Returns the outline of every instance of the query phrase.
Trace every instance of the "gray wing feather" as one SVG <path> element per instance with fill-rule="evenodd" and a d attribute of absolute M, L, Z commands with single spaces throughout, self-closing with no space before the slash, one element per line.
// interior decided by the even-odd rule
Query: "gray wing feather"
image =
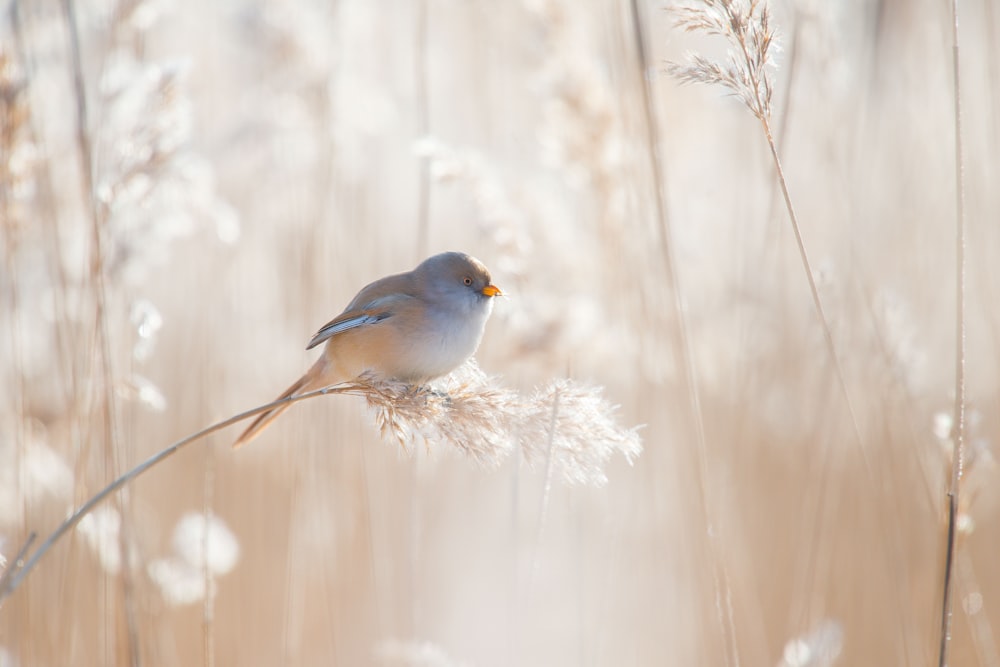
<path fill-rule="evenodd" d="M 405 295 L 396 294 L 375 299 L 363 306 L 365 312 L 358 312 L 352 316 L 341 315 L 321 328 L 310 341 L 306 349 L 311 349 L 340 333 L 352 329 L 377 323 L 393 315 L 392 306 L 401 301 L 411 298 Z"/>

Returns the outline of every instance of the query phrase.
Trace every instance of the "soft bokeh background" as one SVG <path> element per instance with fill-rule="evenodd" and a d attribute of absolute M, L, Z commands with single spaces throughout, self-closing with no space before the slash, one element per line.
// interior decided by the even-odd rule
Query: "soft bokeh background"
<path fill-rule="evenodd" d="M 360 400 L 337 396 L 299 404 L 250 447 L 231 452 L 232 428 L 156 467 L 62 541 L 0 609 L 0 665 L 831 665 L 936 664 L 955 363 L 955 159 L 951 30 L 947 4 L 938 0 L 786 0 L 772 4 L 781 38 L 773 124 L 842 366 L 860 441 L 818 324 L 759 124 L 736 100 L 715 89 L 678 87 L 662 65 L 690 49 L 718 58 L 725 44 L 677 33 L 661 3 L 564 0 L 129 1 L 74 3 L 79 59 L 62 2 L 4 2 L 0 38 L 2 260 L 0 275 L 0 555 L 12 558 L 30 530 L 46 536 L 68 512 L 130 466 L 191 431 L 273 398 L 312 362 L 303 345 L 364 283 L 444 249 L 463 249 L 485 260 L 511 298 L 498 304 L 477 360 L 522 392 L 559 376 L 602 385 L 626 426 L 643 424 L 644 454 L 631 466 L 616 456 L 603 488 L 569 486 L 512 458 L 491 471 L 436 446 L 406 454 L 379 438 Z M 1000 13 L 990 0 L 960 3 L 968 254 L 968 463 L 963 494 L 952 655 L 955 665 L 998 665 L 1000 498 L 993 458 L 999 429 Z M 643 75 L 652 92 L 653 128 L 644 113 Z M 661 204 L 650 149 L 659 138 Z M 636 42 L 637 21 L 647 50 L 645 66 Z"/>

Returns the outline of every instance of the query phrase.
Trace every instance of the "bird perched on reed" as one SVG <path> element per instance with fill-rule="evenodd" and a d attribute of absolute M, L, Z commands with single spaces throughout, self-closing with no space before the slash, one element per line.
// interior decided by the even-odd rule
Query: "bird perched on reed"
<path fill-rule="evenodd" d="M 280 396 L 279 400 L 356 379 L 363 375 L 376 379 L 395 380 L 418 384 L 449 373 L 470 358 L 479 346 L 495 298 L 503 292 L 492 283 L 489 271 L 479 260 L 461 252 L 446 252 L 429 257 L 411 271 L 381 278 L 364 287 L 338 316 L 319 329 L 305 349 L 311 349 L 325 342 L 324 352 L 309 370 Z M 242 446 L 254 438 L 291 405 L 285 404 L 259 415 L 234 443 L 234 447 Z"/>

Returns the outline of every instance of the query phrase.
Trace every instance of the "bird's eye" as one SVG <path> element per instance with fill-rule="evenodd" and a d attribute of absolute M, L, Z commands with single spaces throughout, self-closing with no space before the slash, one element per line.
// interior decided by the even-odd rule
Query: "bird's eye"
<path fill-rule="evenodd" d="M 473 281 L 471 277 L 467 276 L 463 278 L 463 284 L 467 286 L 471 286 L 473 283 Z"/>

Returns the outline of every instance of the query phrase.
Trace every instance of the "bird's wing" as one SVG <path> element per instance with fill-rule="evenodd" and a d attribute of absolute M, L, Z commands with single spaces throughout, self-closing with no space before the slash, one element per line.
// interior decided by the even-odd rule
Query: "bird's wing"
<path fill-rule="evenodd" d="M 306 349 L 311 349 L 326 341 L 332 337 L 345 331 L 374 324 L 393 316 L 403 302 L 408 301 L 413 298 L 403 294 L 390 294 L 373 300 L 358 308 L 348 309 L 319 329 L 310 341 Z"/>
<path fill-rule="evenodd" d="M 386 276 L 367 285 L 358 292 L 352 300 L 344 309 L 344 314 L 353 311 L 359 311 L 371 307 L 374 302 L 390 297 L 401 295 L 414 295 L 412 290 L 414 280 L 411 272 L 407 273 Z"/>

